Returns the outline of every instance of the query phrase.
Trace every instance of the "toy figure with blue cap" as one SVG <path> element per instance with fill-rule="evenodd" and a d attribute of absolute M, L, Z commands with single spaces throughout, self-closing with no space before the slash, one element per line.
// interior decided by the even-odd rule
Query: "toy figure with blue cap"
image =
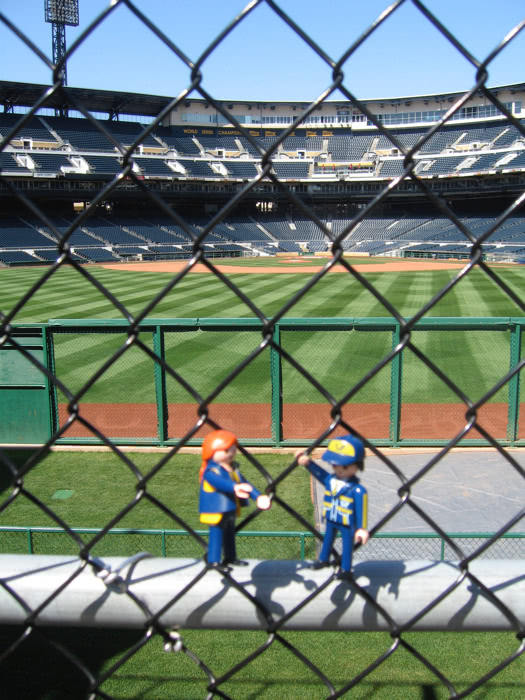
<path fill-rule="evenodd" d="M 366 544 L 369 538 L 367 526 L 367 490 L 361 485 L 356 473 L 364 469 L 364 447 L 361 440 L 351 434 L 331 439 L 321 459 L 332 466 L 333 474 L 326 470 L 301 451 L 296 454 L 297 462 L 308 469 L 313 476 L 324 484 L 323 515 L 326 525 L 322 548 L 318 561 L 314 565 L 315 569 L 329 565 L 329 560 L 336 531 L 341 532 L 342 542 L 342 555 L 339 576 L 344 579 L 351 573 L 353 547 L 354 543 Z"/>
<path fill-rule="evenodd" d="M 235 517 L 240 514 L 241 507 L 247 505 L 249 498 L 255 499 L 258 509 L 267 510 L 271 504 L 269 496 L 262 494 L 245 480 L 234 460 L 237 448 L 237 437 L 228 430 L 214 430 L 205 437 L 202 446 L 202 464 L 199 476 L 200 485 L 199 509 L 201 522 L 209 525 L 209 538 L 207 560 L 209 564 L 216 565 L 220 563 L 224 565 L 244 565 L 248 562 L 237 559 L 235 543 Z M 221 562 L 221 553 L 224 549 L 224 558 Z"/>

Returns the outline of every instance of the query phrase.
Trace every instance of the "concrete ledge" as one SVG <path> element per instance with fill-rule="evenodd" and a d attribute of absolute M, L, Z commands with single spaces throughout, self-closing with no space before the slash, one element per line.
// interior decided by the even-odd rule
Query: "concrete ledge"
<path fill-rule="evenodd" d="M 462 578 L 457 562 L 411 561 L 381 561 L 359 562 L 354 569 L 355 579 L 371 599 L 367 601 L 350 582 L 338 580 L 331 568 L 315 570 L 308 561 L 250 561 L 248 566 L 232 568 L 226 575 L 218 570 L 206 570 L 203 560 L 150 558 L 146 553 L 128 559 L 110 557 L 101 562 L 103 570 L 98 574 L 74 556 L 0 555 L 0 624 L 22 625 L 34 610 L 52 598 L 36 617 L 35 624 L 89 627 L 142 628 L 156 614 L 162 627 L 270 630 L 310 595 L 312 599 L 285 622 L 283 629 L 308 630 L 392 630 L 388 619 L 375 604 L 381 607 L 397 627 L 406 626 L 427 606 Z M 454 590 L 425 615 L 409 626 L 412 630 L 516 630 L 516 626 L 478 586 L 464 578 Z M 525 577 L 522 560 L 485 560 L 474 561 L 469 569 L 517 618 L 522 629 L 525 624 Z M 62 585 L 64 590 L 53 597 Z"/>

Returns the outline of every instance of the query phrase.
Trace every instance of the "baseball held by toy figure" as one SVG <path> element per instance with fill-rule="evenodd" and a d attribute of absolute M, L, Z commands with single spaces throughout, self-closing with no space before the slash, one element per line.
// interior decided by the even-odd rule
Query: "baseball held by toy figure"
<path fill-rule="evenodd" d="M 332 466 L 333 474 L 323 468 L 302 451 L 296 453 L 297 462 L 308 469 L 313 476 L 324 484 L 323 515 L 326 525 L 322 548 L 318 561 L 313 565 L 317 568 L 329 565 L 329 560 L 336 531 L 340 532 L 342 540 L 342 555 L 339 576 L 346 579 L 351 575 L 353 549 L 354 543 L 366 544 L 369 538 L 367 526 L 367 492 L 358 479 L 357 472 L 364 470 L 364 447 L 362 441 L 351 435 L 346 435 L 331 440 L 321 459 Z"/>
<path fill-rule="evenodd" d="M 202 463 L 200 473 L 200 492 L 199 503 L 200 521 L 209 526 L 209 540 L 207 558 L 208 565 L 246 565 L 247 562 L 237 559 L 235 543 L 235 519 L 240 513 L 242 507 L 247 505 L 249 498 L 253 499 L 260 510 L 270 509 L 271 501 L 267 494 L 262 494 L 243 477 L 234 460 L 237 449 L 237 437 L 227 430 L 215 430 L 208 434 L 202 443 Z"/>

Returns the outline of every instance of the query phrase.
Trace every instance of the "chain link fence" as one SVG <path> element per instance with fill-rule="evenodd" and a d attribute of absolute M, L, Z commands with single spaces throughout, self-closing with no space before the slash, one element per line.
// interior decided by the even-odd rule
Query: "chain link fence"
<path fill-rule="evenodd" d="M 146 551 L 154 556 L 171 557 L 200 557 L 201 549 L 191 536 L 190 532 L 183 530 L 116 530 L 109 531 L 97 547 L 96 556 L 131 556 L 139 551 Z M 373 560 L 427 559 L 443 561 L 454 558 L 454 553 L 443 538 L 435 533 L 406 534 L 400 533 L 377 533 L 365 551 L 359 550 L 355 557 L 356 561 Z M 242 531 L 237 533 L 237 549 L 241 558 L 306 560 L 315 558 L 317 541 L 312 532 Z M 2 552 L 36 554 L 75 554 L 78 549 L 65 532 L 57 528 L 20 527 L 0 527 L 0 547 Z M 525 533 L 506 533 L 494 542 L 491 547 L 480 555 L 484 558 L 499 559 L 525 559 Z M 474 553 L 482 540 L 491 540 L 494 533 L 448 533 L 447 537 L 467 553 Z M 79 535 L 96 534 L 100 530 L 72 528 Z M 341 552 L 340 543 L 336 537 L 335 550 Z M 207 531 L 196 531 L 200 535 L 206 538 Z"/>
<path fill-rule="evenodd" d="M 98 191 L 87 209 L 64 231 L 58 231 L 37 202 L 7 177 L 0 178 L 27 217 L 35 217 L 58 238 L 57 258 L 21 296 L 13 308 L 1 309 L 0 345 L 9 345 L 55 386 L 67 407 L 53 436 L 20 465 L 6 449 L 0 452 L 8 484 L 0 509 L 6 512 L 17 499 L 27 499 L 62 529 L 64 552 L 76 547 L 78 566 L 69 578 L 32 609 L 17 592 L 15 580 L 1 580 L 2 589 L 24 612 L 24 625 L 5 635 L 0 660 L 4 672 L 22 649 L 41 655 L 51 650 L 78 672 L 92 697 L 108 698 L 112 677 L 155 639 L 162 639 L 169 649 L 177 650 L 201 670 L 209 697 L 229 698 L 227 682 L 243 673 L 253 660 L 268 653 L 275 645 L 290 650 L 302 669 L 313 672 L 330 698 L 342 697 L 372 673 L 383 661 L 402 649 L 428 669 L 452 697 L 465 697 L 519 657 L 524 650 L 523 625 L 509 607 L 471 571 L 471 564 L 523 519 L 523 508 L 508 512 L 498 531 L 487 540 L 463 543 L 446 534 L 413 496 L 413 488 L 439 468 L 440 462 L 461 439 L 477 431 L 499 455 L 502 463 L 525 479 L 525 472 L 512 452 L 503 448 L 480 420 L 480 409 L 522 371 L 525 359 L 512 364 L 483 395 L 474 399 L 459 388 L 456 378 L 444 373 L 432 352 L 423 353 L 413 337 L 413 326 L 475 269 L 524 311 L 523 293 L 510 287 L 498 271 L 483 262 L 484 243 L 523 203 L 525 195 L 519 193 L 489 229 L 476 236 L 415 171 L 417 152 L 475 95 L 483 95 L 525 139 L 525 128 L 487 86 L 491 64 L 525 27 L 525 20 L 515 27 L 480 61 L 437 19 L 422 1 L 395 0 L 361 36 L 349 36 L 348 48 L 342 55 L 331 57 L 329 47 L 321 47 L 274 2 L 266 0 L 251 1 L 197 59 L 187 57 L 177 45 L 177 37 L 155 25 L 129 0 L 114 0 L 70 47 L 65 58 L 73 57 L 80 47 L 90 47 L 90 38 L 118 6 L 134 14 L 144 32 L 151 31 L 188 69 L 188 84 L 127 148 L 123 148 L 63 83 L 63 65 L 54 65 L 31 41 L 22 27 L 16 27 L 1 13 L 0 21 L 26 44 L 27 51 L 46 63 L 53 77 L 28 112 L 20 117 L 0 145 L 2 151 L 41 108 L 61 102 L 82 114 L 115 148 L 121 160 L 120 171 Z M 312 450 L 335 432 L 360 432 L 343 417 L 343 407 L 363 388 L 374 381 L 381 369 L 395 363 L 400 356 L 416 359 L 464 404 L 465 422 L 461 430 L 410 479 L 405 476 L 401 467 L 361 435 L 367 446 L 398 479 L 398 504 L 372 525 L 373 536 L 402 508 L 413 509 L 443 541 L 447 555 L 459 561 L 457 580 L 419 610 L 414 610 L 410 623 L 400 625 L 353 579 L 347 583 L 355 597 L 365 599 L 388 623 L 394 644 L 356 672 L 349 673 L 346 682 L 336 690 L 314 661 L 303 654 L 299 645 L 282 636 L 282 627 L 333 582 L 335 573 L 303 600 L 298 599 L 288 616 L 276 623 L 266 602 L 248 594 L 230 570 L 221 571 L 222 580 L 257 608 L 265 620 L 266 638 L 255 651 L 239 657 L 229 668 L 216 670 L 200 648 L 161 623 L 164 610 L 149 610 L 123 581 L 119 594 L 130 598 L 144 613 L 144 630 L 110 667 L 95 671 L 81 654 L 74 636 L 64 645 L 52 629 L 46 630 L 38 621 L 86 567 L 97 574 L 108 574 L 97 550 L 112 529 L 140 503 L 147 502 L 168 515 L 176 526 L 186 529 L 199 557 L 206 551 L 206 541 L 171 508 L 169 497 L 159 498 L 150 489 L 155 477 L 203 427 L 220 428 L 210 417 L 210 409 L 223 391 L 268 348 L 278 352 L 284 367 L 291 368 L 322 396 L 327 406 L 325 427 L 312 437 Z M 345 62 L 405 4 L 410 4 L 472 67 L 474 78 L 471 88 L 454 101 L 439 122 L 431 126 L 413 147 L 407 148 L 352 93 L 352 80 L 344 74 Z M 204 86 L 206 62 L 233 29 L 242 30 L 244 20 L 261 5 L 266 6 L 325 62 L 328 87 L 298 114 L 295 121 L 265 149 Z M 295 191 L 278 177 L 272 159 L 279 145 L 337 90 L 404 156 L 403 172 L 377 188 L 377 193 L 339 233 L 333 233 Z M 261 171 L 230 197 L 198 234 L 163 199 L 160 193 L 134 173 L 132 157 L 158 124 L 189 96 L 201 96 L 241 133 L 259 155 Z M 405 183 L 411 183 L 440 215 L 448 219 L 472 245 L 469 261 L 442 287 L 407 321 L 369 279 L 343 257 L 345 239 Z M 257 299 L 253 299 L 204 255 L 204 246 L 215 225 L 224 220 L 254 188 L 269 182 L 295 208 L 320 229 L 330 245 L 331 256 L 318 273 L 311 275 L 272 318 L 264 316 Z M 295 351 L 274 342 L 275 325 L 307 294 L 311 294 L 334 266 L 340 266 L 379 302 L 400 327 L 398 341 L 340 397 L 319 382 Z M 193 241 L 193 256 L 138 314 L 132 314 L 119 299 L 118 291 L 110 290 L 72 254 L 70 239 L 98 205 L 109 200 L 124 180 L 147 203 L 172 220 Z M 200 263 L 263 324 L 258 340 L 235 366 L 216 378 L 214 388 L 205 394 L 178 372 L 176 355 L 169 344 L 164 360 L 154 351 L 150 335 L 142 337 L 140 323 Z M 12 329 L 19 312 L 63 266 L 70 266 L 84 279 L 86 286 L 96 288 L 128 324 L 126 341 L 110 347 L 88 379 L 66 385 L 16 337 Z M 144 472 L 82 412 L 82 403 L 118 364 L 142 356 L 163 367 L 171 384 L 199 406 L 195 420 L 167 454 L 160 455 L 155 466 Z M 26 485 L 27 477 L 73 424 L 99 439 L 136 479 L 136 493 L 87 543 Z M 506 616 L 516 634 L 514 646 L 493 667 L 459 693 L 440 669 L 406 640 L 413 625 L 452 593 L 465 579 Z M 291 511 L 280 495 L 282 485 L 298 467 L 294 461 L 275 478 L 266 471 L 263 458 L 241 447 L 241 452 L 266 482 L 275 507 Z M 189 595 L 203 576 L 216 576 L 216 572 L 203 571 L 166 608 Z M 292 512 L 298 523 L 319 538 L 319 533 L 298 513 Z M 237 525 L 240 531 L 257 515 L 253 514 Z"/>

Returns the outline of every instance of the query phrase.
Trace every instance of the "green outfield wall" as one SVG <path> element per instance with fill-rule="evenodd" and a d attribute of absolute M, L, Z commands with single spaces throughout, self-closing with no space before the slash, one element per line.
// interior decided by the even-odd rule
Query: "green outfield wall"
<path fill-rule="evenodd" d="M 335 415 L 375 445 L 442 445 L 457 437 L 460 445 L 487 445 L 486 432 L 502 445 L 525 445 L 525 430 L 519 425 L 525 397 L 520 381 L 523 353 L 523 318 L 441 318 L 424 318 L 414 325 L 408 345 L 396 320 L 384 318 L 284 318 L 274 325 L 267 335 L 260 319 L 146 319 L 133 334 L 128 321 L 67 319 L 17 327 L 0 350 L 0 442 L 11 444 L 44 443 L 58 434 L 57 444 L 102 444 L 108 437 L 115 444 L 174 445 L 183 437 L 186 444 L 199 444 L 209 426 L 198 426 L 203 417 L 235 432 L 246 445 L 279 446 L 307 444 L 328 429 Z"/>

